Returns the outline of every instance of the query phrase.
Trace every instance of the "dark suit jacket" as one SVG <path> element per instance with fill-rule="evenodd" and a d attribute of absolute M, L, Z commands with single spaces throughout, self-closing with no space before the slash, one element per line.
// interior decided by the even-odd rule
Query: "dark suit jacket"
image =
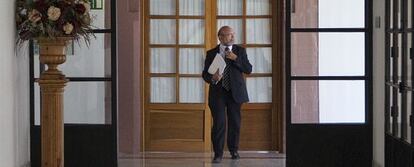
<path fill-rule="evenodd" d="M 250 74 L 252 71 L 252 66 L 248 60 L 245 48 L 237 45 L 232 45 L 232 52 L 237 55 L 237 59 L 235 61 L 231 60 L 230 64 L 230 82 L 232 95 L 235 102 L 240 103 L 248 102 L 249 100 L 245 81 L 244 81 L 242 73 Z M 213 98 L 216 96 L 220 96 L 219 93 L 221 91 L 222 87 L 221 81 L 215 85 L 212 81 L 212 76 L 214 75 L 208 73 L 209 68 L 216 55 L 220 52 L 220 47 L 219 45 L 214 48 L 208 51 L 206 56 L 204 69 L 202 73 L 203 78 L 206 82 L 210 84 L 209 87 L 209 98 Z"/>

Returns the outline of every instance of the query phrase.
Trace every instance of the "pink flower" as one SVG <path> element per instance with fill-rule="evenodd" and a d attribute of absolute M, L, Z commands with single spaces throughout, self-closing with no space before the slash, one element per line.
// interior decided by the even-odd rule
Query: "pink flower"
<path fill-rule="evenodd" d="M 41 20 L 42 16 L 40 12 L 35 9 L 33 9 L 33 10 L 29 12 L 28 18 L 31 22 L 36 23 Z"/>

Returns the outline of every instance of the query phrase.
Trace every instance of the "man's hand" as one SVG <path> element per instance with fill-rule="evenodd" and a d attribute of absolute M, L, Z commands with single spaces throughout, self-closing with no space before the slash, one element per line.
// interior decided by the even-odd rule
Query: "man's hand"
<path fill-rule="evenodd" d="M 212 81 L 218 82 L 222 77 L 223 76 L 219 74 L 219 69 L 218 69 L 215 74 L 214 74 L 212 78 L 214 80 Z"/>
<path fill-rule="evenodd" d="M 234 61 L 237 59 L 237 55 L 230 51 L 226 52 L 226 58 L 230 59 Z"/>

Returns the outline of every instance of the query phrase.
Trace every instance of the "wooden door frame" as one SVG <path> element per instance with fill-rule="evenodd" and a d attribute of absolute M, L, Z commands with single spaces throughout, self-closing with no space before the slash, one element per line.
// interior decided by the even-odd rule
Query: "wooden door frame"
<path fill-rule="evenodd" d="M 285 71 L 284 73 L 285 61 L 284 57 L 285 49 L 285 28 L 284 30 L 285 25 L 284 10 L 285 0 L 270 0 L 272 7 L 272 41 L 273 45 L 272 50 L 272 89 L 272 104 L 273 108 L 272 115 L 272 145 L 271 149 L 276 150 L 280 153 L 285 153 L 285 116 L 284 118 L 285 112 Z M 149 34 L 145 32 L 146 26 L 150 26 L 145 22 L 147 15 L 145 1 L 141 1 L 140 19 L 141 23 L 140 35 L 141 39 L 140 62 L 141 70 L 140 74 L 141 92 L 140 97 L 141 101 L 140 120 L 141 129 L 140 134 L 140 144 L 141 152 L 145 152 L 145 131 L 147 127 L 145 127 L 145 106 L 147 105 L 145 95 L 145 84 L 145 49 L 148 48 L 148 44 L 144 40 L 149 38 Z M 204 138 L 206 139 L 205 152 L 210 152 L 211 148 L 210 133 L 205 132 Z M 206 29 L 206 36 L 211 36 L 216 27 L 216 23 L 210 24 L 210 29 Z M 210 110 L 207 103 L 206 104 L 205 116 L 211 118 Z M 215 14 L 205 15 L 206 22 L 210 21 L 214 18 Z M 211 44 L 216 41 L 206 38 L 207 46 L 215 46 Z M 216 0 L 206 0 L 206 3 L 216 4 Z M 211 120 L 204 123 L 206 127 L 211 126 Z M 210 5 L 206 10 L 213 10 Z M 209 88 L 206 84 L 206 90 Z M 205 93 L 205 97 L 209 96 Z"/>

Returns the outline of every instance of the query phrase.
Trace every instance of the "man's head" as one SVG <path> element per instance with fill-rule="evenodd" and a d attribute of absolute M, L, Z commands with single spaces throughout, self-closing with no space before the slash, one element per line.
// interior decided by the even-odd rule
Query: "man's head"
<path fill-rule="evenodd" d="M 229 46 L 234 44 L 234 33 L 233 29 L 229 26 L 224 26 L 220 28 L 218 32 L 218 36 L 220 43 L 224 45 Z"/>

